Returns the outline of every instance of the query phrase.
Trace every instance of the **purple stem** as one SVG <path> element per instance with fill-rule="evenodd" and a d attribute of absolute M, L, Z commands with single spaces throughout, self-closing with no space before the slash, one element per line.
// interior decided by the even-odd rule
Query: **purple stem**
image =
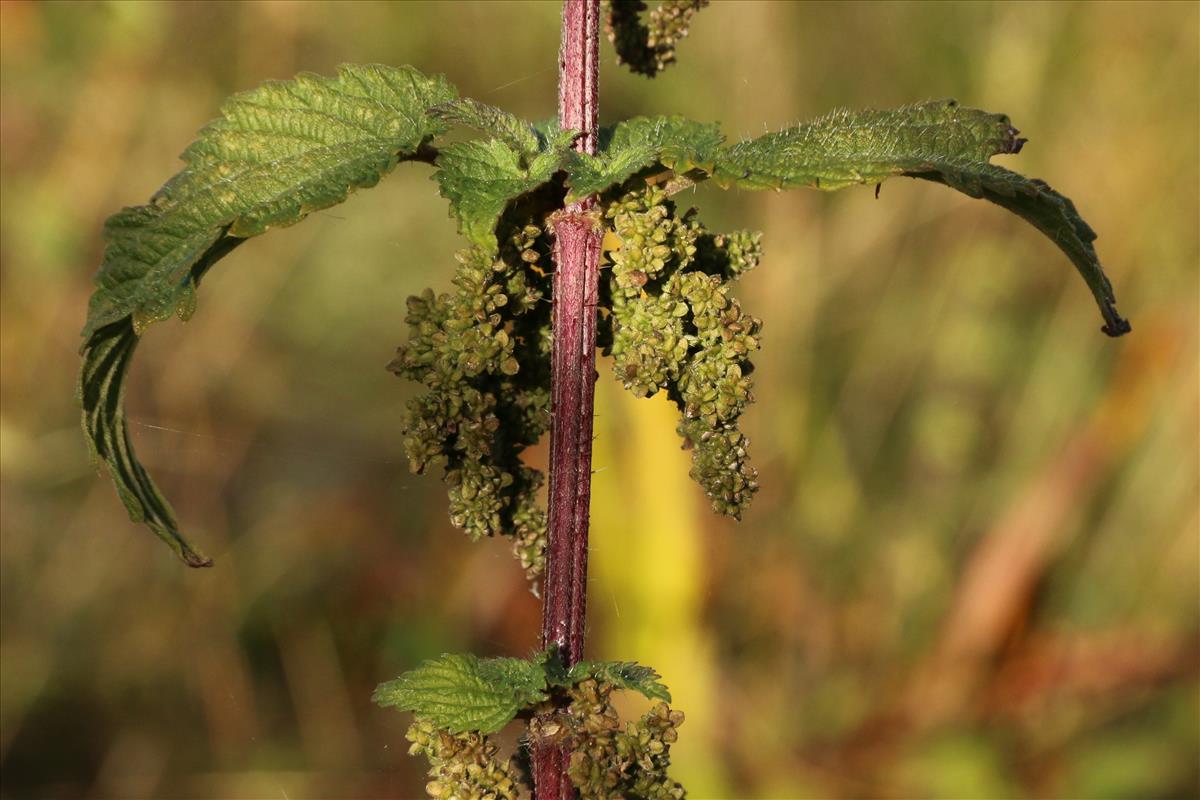
<path fill-rule="evenodd" d="M 594 402 L 596 313 L 602 233 L 594 195 L 568 205 L 551 218 L 555 238 L 552 331 L 551 422 L 547 560 L 541 645 L 546 648 L 555 646 L 568 667 L 582 659 L 584 641 L 589 511 Z M 582 132 L 574 147 L 581 152 L 595 154 L 598 90 L 599 0 L 564 0 L 562 36 L 559 58 L 559 126 Z M 535 800 L 567 800 L 576 794 L 566 773 L 570 752 L 562 743 L 545 740 L 534 743 Z"/>

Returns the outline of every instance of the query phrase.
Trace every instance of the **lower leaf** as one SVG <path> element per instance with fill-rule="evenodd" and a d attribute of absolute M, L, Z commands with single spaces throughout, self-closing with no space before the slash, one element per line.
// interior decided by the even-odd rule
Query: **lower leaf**
<path fill-rule="evenodd" d="M 1103 271 L 1092 243 L 1098 236 L 1078 214 L 1072 201 L 1054 190 L 1043 181 L 1026 177 L 1001 167 L 990 164 L 978 167 L 972 173 L 910 172 L 909 176 L 947 185 L 972 197 L 985 199 L 1002 207 L 1024 219 L 1048 237 L 1072 262 L 1090 289 L 1105 321 L 1102 331 L 1113 338 L 1131 331 L 1131 324 L 1119 315 L 1115 306 L 1116 300 L 1111 283 Z"/>
<path fill-rule="evenodd" d="M 84 364 L 79 379 L 79 393 L 83 406 L 83 426 L 93 457 L 106 464 L 119 495 L 134 522 L 144 522 L 188 565 L 194 567 L 211 566 L 211 560 L 191 546 L 179 532 L 174 511 L 136 458 L 126 425 L 124 399 L 126 373 L 139 340 L 131 318 L 127 317 L 93 332 L 85 347 Z"/>

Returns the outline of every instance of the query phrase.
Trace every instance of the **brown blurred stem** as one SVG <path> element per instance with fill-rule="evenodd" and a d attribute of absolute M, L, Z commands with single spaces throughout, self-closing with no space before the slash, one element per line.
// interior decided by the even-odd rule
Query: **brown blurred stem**
<path fill-rule="evenodd" d="M 582 659 L 585 628 L 585 606 L 595 371 L 596 308 L 602 236 L 596 209 L 596 198 L 592 196 L 566 206 L 551 217 L 555 237 L 552 328 L 551 423 L 547 561 L 541 645 L 556 648 L 567 667 Z M 598 49 L 600 22 L 599 0 L 565 0 L 559 60 L 559 122 L 562 129 L 582 132 L 574 145 L 578 151 L 594 154 L 598 100 Z M 533 759 L 536 800 L 566 800 L 575 794 L 567 774 L 570 752 L 560 741 L 534 741 Z"/>

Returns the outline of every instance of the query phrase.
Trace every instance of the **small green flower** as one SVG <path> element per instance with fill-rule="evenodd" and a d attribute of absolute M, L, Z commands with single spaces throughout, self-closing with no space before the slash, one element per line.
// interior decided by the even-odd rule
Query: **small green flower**
<path fill-rule="evenodd" d="M 476 246 L 458 252 L 452 292 L 435 296 L 431 289 L 409 299 L 406 320 L 410 336 L 389 366 L 395 374 L 424 384 L 429 391 L 410 400 L 404 419 L 405 448 L 412 471 L 422 473 L 436 462 L 445 465 L 451 522 L 473 539 L 500 534 L 512 537 L 515 552 L 532 583 L 544 568 L 545 515 L 535 499 L 543 475 L 521 463 L 520 452 L 540 438 L 549 426 L 549 371 L 546 358 L 550 332 L 549 303 L 544 302 L 551 284 L 542 266 L 550 251 L 549 237 L 539 225 L 512 223 L 503 237 L 498 258 Z"/>
<path fill-rule="evenodd" d="M 409 755 L 423 755 L 431 762 L 428 774 L 431 779 L 425 786 L 429 797 L 450 800 L 473 798 L 492 800 L 515 800 L 520 797 L 521 780 L 517 769 L 511 760 L 502 761 L 497 758 L 498 747 L 487 737 L 477 732 L 469 732 L 454 734 L 436 728 L 427 720 L 417 717 L 406 733 L 406 738 L 410 743 Z"/>
<path fill-rule="evenodd" d="M 736 427 L 741 414 L 753 399 L 750 355 L 759 348 L 760 321 L 745 313 L 731 293 L 732 281 L 756 266 L 761 257 L 761 234 L 744 231 L 710 235 L 689 211 L 681 216 L 663 190 L 652 187 L 631 191 L 612 202 L 605 214 L 613 223 L 617 246 L 609 251 L 610 338 L 605 342 L 617 379 L 637 396 L 650 396 L 665 388 L 683 414 L 678 430 L 693 453 L 692 476 L 710 497 L 714 510 L 738 519 L 757 489 L 757 472 L 748 463 L 745 438 Z"/>
<path fill-rule="evenodd" d="M 677 729 L 684 719 L 682 712 L 671 710 L 665 702 L 659 702 L 638 721 L 622 724 L 610 701 L 613 685 L 588 678 L 572 687 L 568 693 L 571 699 L 567 712 L 573 749 L 568 767 L 568 774 L 583 800 L 606 800 L 613 797 L 636 798 L 643 800 L 678 800 L 687 796 L 683 787 L 668 776 L 670 745 L 677 740 Z"/>

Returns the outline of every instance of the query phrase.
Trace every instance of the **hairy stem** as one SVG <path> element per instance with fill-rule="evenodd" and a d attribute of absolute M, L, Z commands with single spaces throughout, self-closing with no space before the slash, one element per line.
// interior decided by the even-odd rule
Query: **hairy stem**
<path fill-rule="evenodd" d="M 602 237 L 594 196 L 566 206 L 552 217 L 555 242 L 550 461 L 548 513 L 549 523 L 542 635 L 542 647 L 556 647 L 568 666 L 582 659 L 585 628 L 585 606 L 595 371 L 596 310 Z M 598 87 L 599 0 L 564 0 L 562 36 L 559 58 L 559 120 L 562 128 L 582 131 L 575 145 L 581 152 L 595 153 Z M 575 795 L 566 771 L 570 752 L 558 742 L 534 742 L 535 797 L 539 800 L 564 800 Z"/>

